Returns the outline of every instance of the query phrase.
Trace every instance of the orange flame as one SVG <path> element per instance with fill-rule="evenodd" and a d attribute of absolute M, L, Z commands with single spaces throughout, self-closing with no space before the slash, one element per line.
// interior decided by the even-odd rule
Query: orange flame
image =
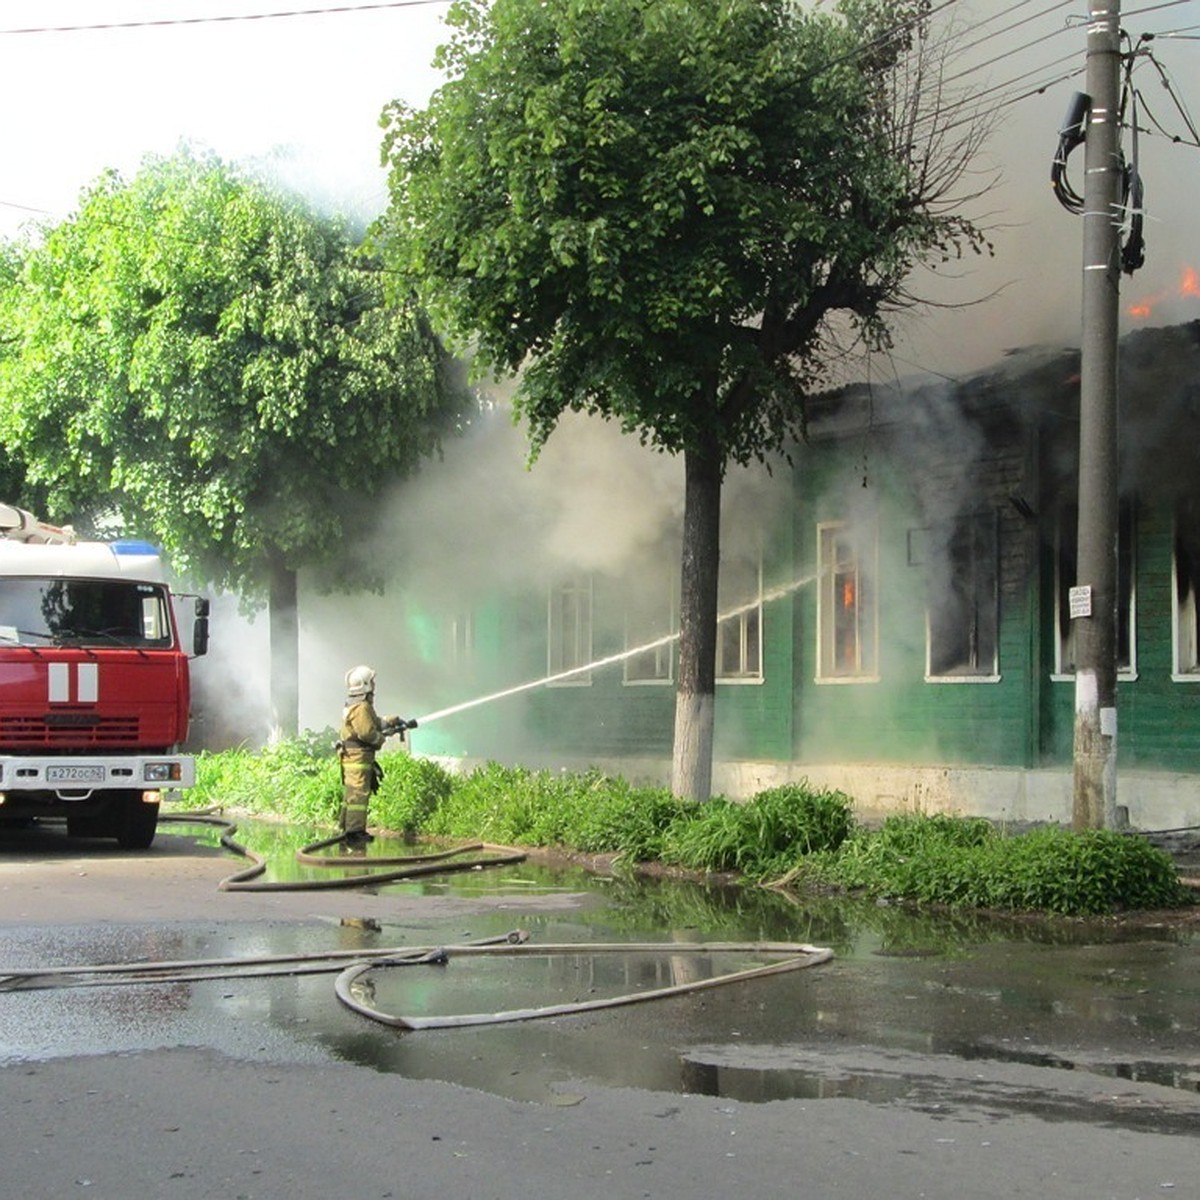
<path fill-rule="evenodd" d="M 1190 266 L 1183 269 L 1179 285 L 1175 291 L 1161 291 L 1151 296 L 1145 297 L 1129 305 L 1126 311 L 1129 316 L 1136 319 L 1144 319 L 1150 317 L 1156 307 L 1164 301 L 1173 298 L 1200 298 L 1200 272 Z"/>

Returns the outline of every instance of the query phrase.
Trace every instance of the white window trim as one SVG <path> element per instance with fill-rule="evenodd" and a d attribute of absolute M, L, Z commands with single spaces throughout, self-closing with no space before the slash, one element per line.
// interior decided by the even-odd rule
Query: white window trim
<path fill-rule="evenodd" d="M 877 588 L 874 597 L 874 618 L 872 635 L 875 670 L 869 674 L 841 675 L 822 675 L 824 660 L 824 611 L 826 587 L 825 566 L 822 560 L 823 535 L 826 530 L 847 528 L 850 522 L 839 520 L 817 523 L 816 564 L 817 594 L 816 648 L 814 684 L 825 686 L 875 684 L 880 682 L 879 665 L 879 616 L 880 602 Z M 873 541 L 871 570 L 878 579 L 879 543 L 879 531 L 876 525 Z"/>
<path fill-rule="evenodd" d="M 999 543 L 999 528 L 996 532 L 995 548 L 997 553 L 996 572 L 996 580 L 997 588 L 992 600 L 996 622 L 996 643 L 992 661 L 992 670 L 988 672 L 953 674 L 934 674 L 931 670 L 931 660 L 933 655 L 931 614 L 928 604 L 925 610 L 925 667 L 924 682 L 937 685 L 946 684 L 954 685 L 965 684 L 994 684 L 1003 681 L 999 666 L 1000 644 L 999 574 L 1000 566 Z"/>
<path fill-rule="evenodd" d="M 667 597 L 668 609 L 668 628 L 674 631 L 671 641 L 667 642 L 664 648 L 667 655 L 667 674 L 663 676 L 631 679 L 628 675 L 628 668 L 635 655 L 631 654 L 624 660 L 622 685 L 632 687 L 654 687 L 673 686 L 675 682 L 676 664 L 676 648 L 678 641 L 678 624 L 676 598 L 673 588 L 669 588 Z M 630 646 L 630 609 L 627 604 L 625 610 L 624 633 L 626 653 L 636 650 L 636 646 Z M 657 642 L 657 638 L 651 638 L 650 642 Z"/>
<path fill-rule="evenodd" d="M 1180 637 L 1181 615 L 1179 598 L 1178 579 L 1177 531 L 1172 540 L 1171 594 L 1172 638 L 1172 665 L 1171 682 L 1186 684 L 1200 684 L 1200 646 L 1196 647 L 1197 666 L 1187 670 L 1180 667 Z M 1197 627 L 1196 633 L 1197 641 L 1200 642 L 1200 596 L 1194 587 L 1192 603 L 1193 609 L 1193 620 Z"/>
<path fill-rule="evenodd" d="M 1056 524 L 1054 548 L 1053 631 L 1055 664 L 1049 680 L 1055 683 L 1075 682 L 1076 672 L 1064 670 L 1062 664 L 1063 641 L 1059 626 L 1060 597 L 1061 579 L 1060 574 L 1062 529 L 1060 519 Z M 1133 682 L 1138 680 L 1136 624 L 1137 604 L 1137 547 L 1135 538 L 1130 548 L 1130 576 L 1129 627 L 1130 662 L 1127 667 L 1118 668 L 1117 682 Z M 1116 585 L 1120 586 L 1119 576 Z"/>
<path fill-rule="evenodd" d="M 449 655 L 453 664 L 458 667 L 470 666 L 475 660 L 476 654 L 475 629 L 475 616 L 471 610 L 462 610 L 451 613 L 447 618 L 446 633 Z"/>
<path fill-rule="evenodd" d="M 594 592 L 593 578 L 590 573 L 549 586 L 547 602 L 547 675 L 552 676 L 575 670 L 567 678 L 547 680 L 547 687 L 590 687 L 592 683 L 592 672 L 588 668 L 594 659 L 593 648 L 594 623 L 593 614 Z M 578 586 L 580 591 L 586 591 L 588 603 L 587 643 L 584 653 L 584 662 L 577 668 L 554 666 L 554 641 L 556 630 L 556 605 L 559 594 L 568 586 Z M 562 630 L 557 630 L 561 638 Z"/>
<path fill-rule="evenodd" d="M 745 630 L 745 616 L 752 611 L 757 611 L 756 634 L 756 658 L 758 665 L 757 671 L 734 674 L 721 674 L 719 662 L 720 656 L 719 650 L 721 634 L 720 629 L 722 618 L 719 612 L 717 635 L 718 643 L 715 682 L 721 686 L 759 686 L 765 682 L 765 676 L 763 658 L 763 588 L 762 559 L 760 554 L 757 562 L 755 595 L 753 600 L 737 606 L 737 617 L 731 614 L 723 619 L 728 620 L 740 619 L 741 632 Z M 745 660 L 744 650 L 741 659 Z"/>

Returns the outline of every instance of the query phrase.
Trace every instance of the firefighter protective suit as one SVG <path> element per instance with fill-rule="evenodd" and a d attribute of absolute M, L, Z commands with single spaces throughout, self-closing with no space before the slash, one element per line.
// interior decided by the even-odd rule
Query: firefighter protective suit
<path fill-rule="evenodd" d="M 376 754 L 386 739 L 383 723 L 373 707 L 373 695 L 349 697 L 343 713 L 339 742 L 343 787 L 343 804 L 341 814 L 341 826 L 344 834 L 360 836 L 366 832 L 368 809 L 371 795 L 378 790 L 382 770 L 376 761 Z"/>

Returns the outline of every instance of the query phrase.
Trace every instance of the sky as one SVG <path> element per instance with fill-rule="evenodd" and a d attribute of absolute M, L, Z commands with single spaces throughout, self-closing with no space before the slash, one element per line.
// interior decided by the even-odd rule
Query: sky
<path fill-rule="evenodd" d="M 146 154 L 171 154 L 182 140 L 209 147 L 228 160 L 278 158 L 294 184 L 340 208 L 378 213 L 385 200 L 377 118 L 384 104 L 397 97 L 421 105 L 439 79 L 430 62 L 441 35 L 445 0 L 418 0 L 384 7 L 362 0 L 49 0 L 0 0 L 0 235 L 11 236 L 27 217 L 61 219 L 74 209 L 81 188 L 110 166 L 131 175 Z M 298 15 L 234 20 L 214 19 L 291 11 Z"/>
<path fill-rule="evenodd" d="M 146 153 L 169 154 L 184 140 L 211 149 L 227 160 L 270 158 L 283 178 L 329 208 L 368 218 L 380 212 L 386 200 L 376 121 L 381 107 L 395 97 L 421 105 L 439 79 L 430 62 L 443 33 L 444 0 L 383 4 L 349 0 L 106 0 L 0 0 L 0 236 L 12 237 L 28 218 L 60 220 L 74 210 L 81 190 L 108 167 L 132 175 Z M 1038 343 L 1079 344 L 1082 221 L 1059 207 L 1048 186 L 1050 163 L 1071 92 L 1083 86 L 1087 0 L 941 0 L 935 5 L 962 33 L 949 85 L 972 93 L 995 118 L 995 128 L 972 178 L 987 185 L 974 211 L 991 232 L 997 252 L 914 280 L 916 293 L 937 303 L 900 319 L 895 359 L 878 370 L 962 374 L 985 367 L 1009 349 Z M 1122 328 L 1200 317 L 1200 292 L 1187 272 L 1200 266 L 1195 198 L 1200 192 L 1200 149 L 1170 139 L 1143 119 L 1142 169 L 1146 182 L 1148 266 L 1121 286 L 1127 311 Z M 1124 0 L 1124 27 L 1134 38 L 1155 31 L 1152 49 L 1181 101 L 1200 117 L 1200 0 Z M 1167 133 L 1191 137 L 1153 63 L 1143 61 L 1135 78 Z M 1082 190 L 1082 148 L 1072 161 L 1072 182 Z"/>

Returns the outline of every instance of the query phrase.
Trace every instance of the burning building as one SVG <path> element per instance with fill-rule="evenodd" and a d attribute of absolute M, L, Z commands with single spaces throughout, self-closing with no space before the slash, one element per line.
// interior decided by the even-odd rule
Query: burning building
<path fill-rule="evenodd" d="M 732 797 L 798 778 L 847 789 L 864 812 L 957 811 L 1018 820 L 1070 820 L 1075 646 L 1066 595 L 1074 582 L 1079 351 L 1043 347 L 1019 352 L 968 378 L 852 387 L 812 400 L 809 438 L 785 468 L 730 476 L 723 527 L 714 787 Z M 440 527 L 421 522 L 427 549 L 397 547 L 402 570 L 384 598 L 364 599 L 362 629 L 379 628 L 381 607 L 388 612 L 388 650 L 343 638 L 335 664 L 380 657 L 381 686 L 400 709 L 438 713 L 413 734 L 414 751 L 472 763 L 491 759 L 540 766 L 611 769 L 640 782 L 668 779 L 673 731 L 679 521 L 677 463 L 653 455 L 629 469 L 630 440 L 609 432 L 625 474 L 614 474 L 580 443 L 582 424 L 555 435 L 571 447 L 564 471 L 544 460 L 508 485 L 489 477 L 489 500 L 468 510 L 460 482 L 431 470 L 429 483 L 470 513 L 469 534 L 456 535 L 447 498 Z M 1200 813 L 1200 485 L 1192 436 L 1200 411 L 1200 322 L 1130 333 L 1122 342 L 1119 570 L 1118 801 L 1142 829 L 1192 823 Z M 302 690 L 302 719 L 312 726 L 338 702 L 332 666 L 329 684 Z M 320 597 L 309 594 L 302 605 L 302 639 L 328 635 Z M 496 469 L 496 446 L 480 443 L 470 451 L 475 473 Z M 555 494 L 552 517 L 520 489 L 537 486 Z"/>

